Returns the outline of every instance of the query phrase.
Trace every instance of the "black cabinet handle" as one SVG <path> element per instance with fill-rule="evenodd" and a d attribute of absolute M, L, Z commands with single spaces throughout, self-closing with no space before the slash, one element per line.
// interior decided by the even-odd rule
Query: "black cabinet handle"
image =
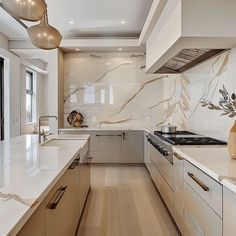
<path fill-rule="evenodd" d="M 66 187 L 62 187 L 58 189 L 58 193 L 57 196 L 56 196 L 54 201 L 50 204 L 50 208 L 51 210 L 55 210 L 56 209 L 64 194 L 68 186 L 64 186 Z"/>
<path fill-rule="evenodd" d="M 122 137 L 122 135 L 95 135 L 98 137 Z"/>

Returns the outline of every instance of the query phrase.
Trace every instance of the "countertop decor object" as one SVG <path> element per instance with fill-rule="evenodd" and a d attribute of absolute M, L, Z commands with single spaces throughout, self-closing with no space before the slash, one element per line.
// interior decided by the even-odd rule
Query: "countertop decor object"
<path fill-rule="evenodd" d="M 73 127 L 81 127 L 82 123 L 83 124 L 84 119 L 83 115 L 78 111 L 74 110 L 68 115 L 67 120 L 67 122 Z"/>
<path fill-rule="evenodd" d="M 37 47 L 38 48 L 48 50 L 54 49 L 59 47 L 62 39 L 62 37 L 59 31 L 55 28 L 48 24 L 48 17 L 47 10 L 46 12 L 43 16 L 40 21 L 40 24 L 29 27 L 27 30 L 29 37 L 33 45 Z"/>
<path fill-rule="evenodd" d="M 44 0 L 2 0 L 2 4 L 4 8 L 5 9 L 18 19 L 19 19 L 30 21 L 34 21 L 32 22 L 39 21 L 42 17 L 43 15 L 46 11 L 47 6 Z"/>
<path fill-rule="evenodd" d="M 206 100 L 201 101 L 202 107 L 206 107 L 211 110 L 218 110 L 223 111 L 222 116 L 226 116 L 226 115 L 230 118 L 232 118 L 236 116 L 236 97 L 235 93 L 230 94 L 227 90 L 223 84 L 223 89 L 220 89 L 219 92 L 220 93 L 222 97 L 220 98 L 219 105 L 216 105 L 212 103 L 213 102 Z M 236 121 L 230 131 L 230 133 L 228 139 L 228 150 L 230 155 L 232 159 L 236 159 Z"/>
<path fill-rule="evenodd" d="M 235 120 L 234 126 L 231 128 L 228 140 L 228 150 L 230 155 L 232 159 L 236 159 L 236 122 Z"/>

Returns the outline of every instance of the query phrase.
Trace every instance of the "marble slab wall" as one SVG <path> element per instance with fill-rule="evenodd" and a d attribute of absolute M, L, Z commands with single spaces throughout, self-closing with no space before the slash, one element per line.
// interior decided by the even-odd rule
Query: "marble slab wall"
<path fill-rule="evenodd" d="M 219 89 L 222 89 L 223 85 L 224 85 L 230 94 L 236 92 L 236 49 L 232 49 L 192 69 L 173 79 L 169 78 L 164 78 L 164 100 L 169 98 L 169 101 L 164 104 L 164 116 L 166 121 L 175 124 L 179 127 L 202 134 L 211 136 L 215 138 L 221 139 L 226 141 L 228 137 L 229 131 L 233 124 L 236 118 L 231 118 L 222 115 L 223 112 L 219 110 L 212 110 L 201 106 L 201 101 L 205 99 L 210 101 L 215 104 L 219 104 L 220 96 Z"/>
<path fill-rule="evenodd" d="M 73 110 L 77 110 L 81 112 L 85 118 L 84 123 L 90 127 L 112 127 L 116 126 L 129 127 L 147 127 L 154 126 L 163 120 L 163 103 L 161 102 L 163 98 L 163 78 L 166 76 L 158 75 L 145 75 L 145 57 L 143 53 L 65 53 L 65 72 L 64 76 L 65 84 L 64 105 L 65 127 L 68 127 L 69 125 L 66 119 L 69 113 Z"/>
<path fill-rule="evenodd" d="M 180 75 L 149 75 L 145 74 L 145 57 L 143 53 L 69 53 L 65 54 L 65 84 L 64 105 L 65 127 L 70 127 L 66 119 L 69 113 L 73 110 L 78 110 L 84 115 L 85 119 L 84 123 L 91 127 L 158 127 L 163 124 L 170 122 L 178 126 L 178 129 L 185 129 L 224 140 L 227 140 L 230 129 L 234 122 L 235 118 L 230 118 L 227 116 L 223 116 L 221 111 L 210 110 L 201 106 L 201 101 L 205 99 L 217 104 L 220 98 L 219 89 L 225 86 L 230 93 L 236 92 L 236 48 L 220 55 Z"/>

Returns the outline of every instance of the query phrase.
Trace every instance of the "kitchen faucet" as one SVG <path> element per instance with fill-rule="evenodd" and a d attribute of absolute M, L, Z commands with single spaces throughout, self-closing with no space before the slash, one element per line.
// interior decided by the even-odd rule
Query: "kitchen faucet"
<path fill-rule="evenodd" d="M 43 133 L 42 135 L 41 132 L 41 120 L 45 119 L 46 118 L 56 118 L 54 119 L 58 120 L 58 117 L 56 116 L 52 116 L 48 115 L 50 116 L 40 116 L 39 121 L 39 125 L 38 138 L 38 142 L 41 143 L 42 142 L 41 137 L 43 134 L 44 140 L 45 141 L 46 140 L 46 136 L 47 136 L 44 131 L 43 129 Z"/>

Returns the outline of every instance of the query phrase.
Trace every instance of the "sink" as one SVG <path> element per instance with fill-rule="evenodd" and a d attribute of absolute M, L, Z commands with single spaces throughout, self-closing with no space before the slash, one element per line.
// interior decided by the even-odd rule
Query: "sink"
<path fill-rule="evenodd" d="M 48 141 L 47 141 L 40 146 L 47 146 L 62 147 L 66 147 L 70 146 L 68 147 L 78 146 L 78 144 L 82 141 L 79 139 L 52 139 Z"/>

